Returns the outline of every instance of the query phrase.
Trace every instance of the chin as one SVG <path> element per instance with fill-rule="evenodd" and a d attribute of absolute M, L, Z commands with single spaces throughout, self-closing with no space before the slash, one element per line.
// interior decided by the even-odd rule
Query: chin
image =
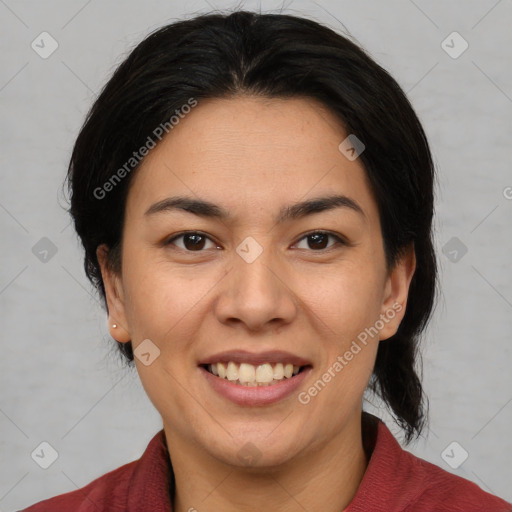
<path fill-rule="evenodd" d="M 226 464 L 240 468 L 266 469 L 275 468 L 287 463 L 297 455 L 302 450 L 291 432 L 269 433 L 277 426 L 273 424 L 272 428 L 257 432 L 241 433 L 232 437 L 226 434 L 222 442 L 210 443 L 205 443 L 212 455 Z"/>

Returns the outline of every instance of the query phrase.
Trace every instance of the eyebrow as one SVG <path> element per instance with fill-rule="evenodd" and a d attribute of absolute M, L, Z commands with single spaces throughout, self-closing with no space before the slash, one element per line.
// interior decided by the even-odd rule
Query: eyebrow
<path fill-rule="evenodd" d="M 332 196 L 319 197 L 285 206 L 279 212 L 275 219 L 275 223 L 281 223 L 292 220 L 300 219 L 309 215 L 339 208 L 345 208 L 353 210 L 366 219 L 366 215 L 361 207 L 356 201 L 345 195 L 330 195 Z M 223 220 L 227 220 L 231 217 L 230 213 L 222 207 L 211 202 L 184 196 L 177 196 L 164 199 L 154 204 L 145 212 L 145 216 L 177 210 L 185 211 L 201 217 Z"/>

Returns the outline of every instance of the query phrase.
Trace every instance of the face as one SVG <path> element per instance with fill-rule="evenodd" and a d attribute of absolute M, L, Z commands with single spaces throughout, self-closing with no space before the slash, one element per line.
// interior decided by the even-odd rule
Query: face
<path fill-rule="evenodd" d="M 122 247 L 122 269 L 118 274 L 107 270 L 104 246 L 98 251 L 107 293 L 110 323 L 119 325 L 110 334 L 121 342 L 133 342 L 137 369 L 148 396 L 162 416 L 169 442 L 198 447 L 205 456 L 233 465 L 245 465 L 244 451 L 253 450 L 253 464 L 269 467 L 283 464 L 333 443 L 339 434 L 360 423 L 362 397 L 372 372 L 378 344 L 395 333 L 404 314 L 409 284 L 414 270 L 414 253 L 409 251 L 394 269 L 387 270 L 378 211 L 361 161 L 347 159 L 337 147 L 348 135 L 335 117 L 313 100 L 242 97 L 201 101 L 144 160 L 132 182 L 127 199 Z M 189 198 L 189 203 L 172 201 L 179 196 Z"/>

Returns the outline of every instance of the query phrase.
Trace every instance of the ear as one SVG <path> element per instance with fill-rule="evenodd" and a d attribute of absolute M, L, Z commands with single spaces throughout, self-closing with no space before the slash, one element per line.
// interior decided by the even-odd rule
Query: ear
<path fill-rule="evenodd" d="M 96 253 L 100 267 L 106 295 L 108 314 L 108 319 L 110 335 L 116 340 L 123 343 L 129 342 L 131 338 L 126 320 L 124 299 L 124 295 L 121 276 L 114 272 L 107 262 L 109 249 L 104 243 L 97 248 Z"/>
<path fill-rule="evenodd" d="M 414 244 L 411 244 L 404 252 L 386 279 L 381 315 L 384 326 L 380 331 L 379 340 L 385 340 L 396 334 L 400 324 L 405 314 L 410 284 L 416 268 L 416 260 Z"/>

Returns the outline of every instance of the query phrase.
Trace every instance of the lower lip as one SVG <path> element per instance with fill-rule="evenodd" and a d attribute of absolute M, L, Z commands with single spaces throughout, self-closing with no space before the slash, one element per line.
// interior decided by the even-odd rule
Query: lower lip
<path fill-rule="evenodd" d="M 268 386 L 244 386 L 216 376 L 207 371 L 204 367 L 199 367 L 206 379 L 215 391 L 224 397 L 239 405 L 246 406 L 262 406 L 275 403 L 285 398 L 293 393 L 300 386 L 311 370 L 311 367 L 307 367 L 295 376 L 283 380 L 276 384 Z"/>

